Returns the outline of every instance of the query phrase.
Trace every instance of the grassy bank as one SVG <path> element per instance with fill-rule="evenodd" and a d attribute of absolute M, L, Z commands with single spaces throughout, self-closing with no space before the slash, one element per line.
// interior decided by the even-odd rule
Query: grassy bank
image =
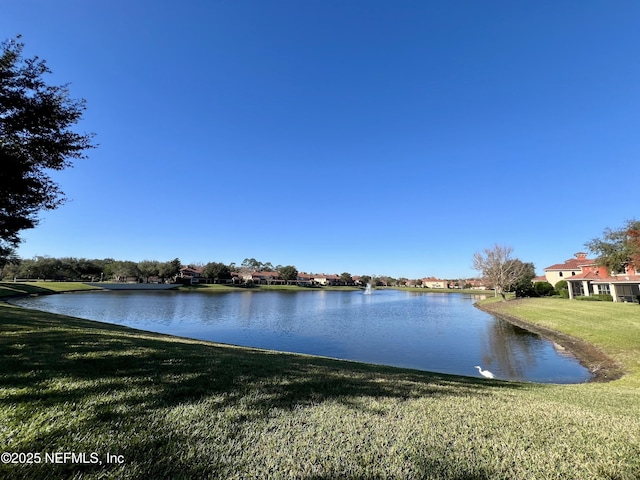
<path fill-rule="evenodd" d="M 398 290 L 403 291 L 407 291 L 425 293 L 430 293 L 467 294 L 472 295 L 493 296 L 496 294 L 493 290 L 461 289 L 435 288 L 411 287 L 388 287 Z"/>
<path fill-rule="evenodd" d="M 90 290 L 99 290 L 99 288 L 86 285 L 80 282 L 40 282 L 0 282 L 0 299 L 13 296 L 26 295 L 39 295 L 66 292 L 70 292 Z"/>
<path fill-rule="evenodd" d="M 566 333 L 565 342 L 570 349 L 573 340 L 584 340 L 614 361 L 613 369 L 617 367 L 626 375 L 616 384 L 640 388 L 640 305 L 608 302 L 582 302 L 556 298 L 528 299 L 514 301 L 486 303 L 484 308 L 495 313 L 524 319 L 529 323 L 541 328 L 544 335 L 546 329 L 551 330 L 551 336 L 555 332 Z"/>
<path fill-rule="evenodd" d="M 0 452 L 55 452 L 96 453 L 102 464 L 44 463 L 28 465 L 0 464 L 0 478 L 221 478 L 505 478 L 603 478 L 633 479 L 640 473 L 640 407 L 637 335 L 640 315 L 622 305 L 608 303 L 608 311 L 595 304 L 537 299 L 501 307 L 541 322 L 558 317 L 556 328 L 580 329 L 575 335 L 587 337 L 621 363 L 628 375 L 615 382 L 564 386 L 523 384 L 435 374 L 211 344 L 155 334 L 0 304 Z M 621 319 L 633 338 L 619 344 L 616 321 L 604 321 L 600 314 Z M 122 463 L 106 463 L 106 454 L 121 455 Z"/>
<path fill-rule="evenodd" d="M 0 282 L 0 299 L 20 295 L 30 295 L 34 294 L 38 295 L 68 292 L 73 292 L 89 290 L 99 290 L 99 287 L 86 285 L 81 282 L 53 282 L 35 281 L 33 282 Z M 236 285 L 214 284 L 198 284 L 178 287 L 180 291 L 187 292 L 191 291 L 208 292 L 214 293 L 222 292 L 255 291 L 255 292 L 272 291 L 302 292 L 317 291 L 353 291 L 362 289 L 357 287 L 341 286 L 305 287 L 293 285 L 256 285 L 249 287 Z"/>

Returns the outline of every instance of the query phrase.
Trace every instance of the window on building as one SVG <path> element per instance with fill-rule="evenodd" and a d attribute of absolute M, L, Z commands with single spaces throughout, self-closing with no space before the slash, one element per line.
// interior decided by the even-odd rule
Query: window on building
<path fill-rule="evenodd" d="M 610 285 L 608 284 L 602 284 L 598 286 L 598 290 L 599 294 L 606 294 L 610 295 Z"/>
<path fill-rule="evenodd" d="M 563 272 L 559 272 L 559 277 L 563 277 Z"/>

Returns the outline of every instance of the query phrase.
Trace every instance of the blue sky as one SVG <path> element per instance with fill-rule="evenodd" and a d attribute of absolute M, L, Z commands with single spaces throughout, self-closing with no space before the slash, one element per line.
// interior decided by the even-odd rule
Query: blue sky
<path fill-rule="evenodd" d="M 72 168 L 53 176 L 71 200 L 59 209 L 42 215 L 41 225 L 25 233 L 19 254 L 101 258 L 239 262 L 248 257 L 314 272 L 456 278 L 477 275 L 471 266 L 474 252 L 498 244 L 513 246 L 516 257 L 534 262 L 538 272 L 583 250 L 585 242 L 638 216 L 638 157 L 640 150 L 640 3 L 636 1 L 463 1 L 289 0 L 257 1 L 3 0 L 0 10 L 0 31 L 5 39 L 22 33 L 26 56 L 40 55 L 53 71 L 49 83 L 70 83 L 71 95 L 87 100 L 87 111 L 77 130 L 96 133 L 97 148 Z"/>

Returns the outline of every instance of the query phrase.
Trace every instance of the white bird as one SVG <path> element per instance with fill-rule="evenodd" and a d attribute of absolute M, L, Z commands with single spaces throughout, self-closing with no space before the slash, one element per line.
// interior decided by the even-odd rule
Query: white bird
<path fill-rule="evenodd" d="M 480 375 L 484 376 L 483 377 L 492 379 L 494 378 L 494 374 L 491 372 L 487 370 L 481 370 L 483 369 L 479 366 L 475 366 L 474 368 L 477 368 L 479 371 Z"/>

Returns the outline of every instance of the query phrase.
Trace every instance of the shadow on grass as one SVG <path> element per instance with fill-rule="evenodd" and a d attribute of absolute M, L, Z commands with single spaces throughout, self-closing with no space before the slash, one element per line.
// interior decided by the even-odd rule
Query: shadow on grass
<path fill-rule="evenodd" d="M 44 294 L 48 294 L 55 293 L 53 290 L 34 285 L 27 283 L 18 283 L 0 282 L 0 297 L 7 297 L 23 295 Z"/>
<path fill-rule="evenodd" d="M 232 413 L 234 423 L 251 422 L 267 418 L 274 409 L 287 410 L 333 401 L 354 409 L 364 410 L 359 397 L 406 399 L 423 397 L 489 395 L 492 388 L 521 388 L 518 384 L 437 374 L 250 349 L 188 341 L 113 325 L 54 315 L 0 304 L 0 408 L 14 408 L 13 422 L 29 422 L 34 410 L 55 409 L 59 406 L 81 405 L 87 431 L 107 431 L 115 425 L 133 425 L 142 420 L 153 421 L 158 411 L 206 402 L 218 409 L 226 409 Z M 12 451 L 50 451 L 54 445 L 63 450 L 59 439 L 72 442 L 61 421 L 29 436 L 29 444 L 12 444 Z M 166 432 L 159 432 L 158 438 L 148 434 L 136 450 L 127 452 L 129 461 L 148 462 L 149 452 L 166 450 Z M 195 465 L 188 476 L 202 473 Z M 145 470 L 159 472 L 160 464 Z M 176 434 L 173 441 L 188 442 Z M 182 465 L 182 474 L 189 465 Z M 62 471 L 73 466 L 61 466 Z M 16 405 L 29 407 L 15 409 Z"/>

